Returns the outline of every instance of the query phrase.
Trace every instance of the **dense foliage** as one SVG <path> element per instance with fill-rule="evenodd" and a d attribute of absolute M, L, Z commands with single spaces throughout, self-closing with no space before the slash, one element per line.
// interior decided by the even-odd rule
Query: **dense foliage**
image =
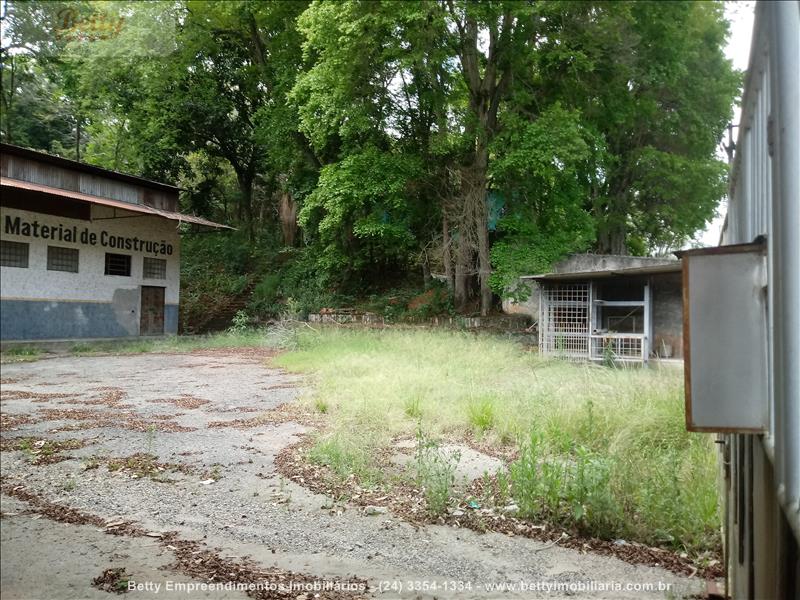
<path fill-rule="evenodd" d="M 725 166 L 715 158 L 715 147 L 730 117 L 740 78 L 721 53 L 728 30 L 720 2 L 475 2 L 468 0 L 261 2 L 256 1 L 56 2 L 6 0 L 3 5 L 1 140 L 181 185 L 183 209 L 237 226 L 242 233 L 223 243 L 209 235 L 190 242 L 184 257 L 190 298 L 212 293 L 204 282 L 219 281 L 220 270 L 232 281 L 244 275 L 258 284 L 261 312 L 301 296 L 309 309 L 345 294 L 360 296 L 436 275 L 445 282 L 460 310 L 490 310 L 493 297 L 525 295 L 516 282 L 521 273 L 545 270 L 567 252 L 657 253 L 680 247 L 707 224 L 724 192 Z M 212 251 L 220 246 L 242 245 L 236 263 L 224 262 L 229 253 Z"/>

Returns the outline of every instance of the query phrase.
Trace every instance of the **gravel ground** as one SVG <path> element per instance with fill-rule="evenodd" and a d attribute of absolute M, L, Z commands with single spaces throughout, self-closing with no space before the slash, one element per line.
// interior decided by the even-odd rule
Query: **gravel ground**
<path fill-rule="evenodd" d="M 613 558 L 551 546 L 530 539 L 440 526 L 414 527 L 390 514 L 367 516 L 354 507 L 343 507 L 277 475 L 273 457 L 309 428 L 285 419 L 245 429 L 208 424 L 256 417 L 294 400 L 304 392 L 302 379 L 269 366 L 269 357 L 256 351 L 211 351 L 180 354 L 57 358 L 2 366 L 3 451 L 1 460 L 3 487 L 22 485 L 49 500 L 110 520 L 127 520 L 155 532 L 177 531 L 184 540 L 201 540 L 225 556 L 249 556 L 265 568 L 278 568 L 323 579 L 358 577 L 369 580 L 371 596 L 386 598 L 510 597 L 527 598 L 678 598 L 703 591 L 702 582 L 653 567 L 633 566 Z M 147 538 L 108 536 L 95 526 L 58 523 L 26 513 L 24 501 L 2 496 L 2 598 L 94 598 L 109 594 L 91 587 L 91 581 L 109 567 L 124 567 L 136 582 L 152 582 L 151 591 L 131 592 L 131 597 L 194 598 L 242 598 L 239 592 L 210 593 L 153 591 L 156 582 L 188 580 L 164 568 L 171 561 L 163 547 Z M 84 440 L 85 447 L 61 452 L 67 460 L 36 465 L 37 447 L 11 451 L 14 437 L 50 440 Z M 154 455 L 165 468 L 154 479 L 130 469 L 108 470 L 108 461 L 143 453 Z M 503 593 L 486 586 L 521 581 L 528 583 L 592 585 L 591 591 L 519 590 Z M 603 588 L 659 583 L 670 591 Z"/>

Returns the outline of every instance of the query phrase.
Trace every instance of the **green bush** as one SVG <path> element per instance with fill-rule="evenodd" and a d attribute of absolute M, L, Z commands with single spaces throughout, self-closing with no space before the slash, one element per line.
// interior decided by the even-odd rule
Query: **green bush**
<path fill-rule="evenodd" d="M 382 479 L 381 472 L 372 466 L 372 459 L 369 449 L 370 445 L 368 439 L 362 439 L 360 443 L 356 443 L 352 440 L 344 436 L 334 434 L 319 437 L 308 453 L 308 457 L 311 462 L 326 466 L 343 479 L 355 473 L 359 478 L 359 482 L 366 487 L 371 487 L 378 484 Z"/>
<path fill-rule="evenodd" d="M 597 454 L 583 446 L 576 446 L 567 455 L 555 455 L 547 452 L 542 436 L 534 432 L 527 443 L 521 449 L 519 458 L 509 467 L 513 498 L 520 508 L 520 516 L 537 520 L 543 519 L 566 526 L 575 526 L 583 533 L 606 538 L 624 533 L 624 520 L 621 508 L 610 488 L 612 459 Z"/>
<path fill-rule="evenodd" d="M 417 449 L 415 458 L 416 474 L 417 483 L 421 488 L 426 499 L 428 511 L 433 516 L 439 516 L 445 513 L 453 492 L 455 481 L 455 474 L 460 458 L 460 451 L 447 451 L 441 448 L 439 444 L 424 433 L 420 427 L 417 431 Z"/>
<path fill-rule="evenodd" d="M 495 422 L 494 405 L 491 399 L 484 398 L 470 404 L 468 408 L 469 418 L 470 422 L 479 433 L 484 433 L 493 428 Z"/>
<path fill-rule="evenodd" d="M 227 330 L 229 334 L 235 335 L 242 334 L 251 328 L 251 319 L 246 311 L 240 310 L 233 317 L 231 326 Z"/>
<path fill-rule="evenodd" d="M 269 273 L 263 277 L 259 283 L 254 287 L 253 292 L 248 308 L 250 312 L 260 317 L 271 317 L 278 316 L 281 310 L 281 306 L 279 302 L 279 291 L 281 280 L 281 273 Z"/>
<path fill-rule="evenodd" d="M 286 263 L 282 268 L 280 274 L 280 282 L 277 292 L 285 300 L 291 298 L 293 302 L 293 310 L 299 318 L 304 318 L 311 312 L 316 312 L 323 308 L 337 305 L 337 297 L 328 278 L 318 264 L 317 257 L 309 248 L 299 250 L 295 250 L 286 257 Z"/>

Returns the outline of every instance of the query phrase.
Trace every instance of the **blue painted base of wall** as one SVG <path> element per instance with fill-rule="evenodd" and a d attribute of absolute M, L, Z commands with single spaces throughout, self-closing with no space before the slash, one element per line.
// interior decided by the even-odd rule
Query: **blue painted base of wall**
<path fill-rule="evenodd" d="M 177 334 L 179 322 L 179 305 L 165 304 L 164 325 L 164 334 Z"/>
<path fill-rule="evenodd" d="M 133 331 L 119 322 L 113 303 L 71 302 L 16 300 L 4 300 L 0 301 L 0 340 L 57 340 L 68 339 L 137 337 L 138 330 Z M 176 334 L 178 327 L 178 305 L 165 305 L 165 334 Z"/>

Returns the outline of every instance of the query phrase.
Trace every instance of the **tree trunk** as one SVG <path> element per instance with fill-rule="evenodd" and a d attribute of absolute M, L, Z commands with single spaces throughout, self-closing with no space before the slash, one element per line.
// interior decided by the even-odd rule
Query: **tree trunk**
<path fill-rule="evenodd" d="M 487 189 L 488 153 L 488 145 L 480 142 L 480 138 L 476 150 L 474 163 L 470 170 L 469 176 L 464 178 L 468 186 L 468 203 L 471 208 L 472 218 L 477 243 L 478 269 L 480 293 L 480 309 L 481 315 L 486 316 L 491 308 L 492 300 L 492 294 L 489 282 L 491 270 L 489 251 Z"/>
<path fill-rule="evenodd" d="M 479 272 L 480 296 L 481 300 L 480 307 L 481 316 L 486 316 L 490 310 L 492 305 L 492 293 L 490 285 L 491 265 L 489 251 L 489 242 L 487 222 L 488 218 L 488 212 L 486 200 L 485 187 L 479 202 L 481 221 L 478 227 L 478 250 Z"/>
<path fill-rule="evenodd" d="M 117 134 L 114 153 L 114 170 L 120 170 L 120 154 L 126 121 L 124 118 L 120 123 L 120 125 Z"/>
<path fill-rule="evenodd" d="M 625 229 L 615 224 L 606 222 L 600 226 L 598 234 L 598 240 L 597 249 L 599 253 L 604 254 L 619 255 L 623 256 L 628 254 Z"/>
<path fill-rule="evenodd" d="M 489 285 L 491 270 L 489 251 L 487 192 L 488 150 L 490 142 L 497 131 L 497 116 L 500 103 L 509 91 L 512 79 L 513 41 L 518 22 L 509 6 L 504 7 L 501 18 L 488 21 L 482 33 L 474 3 L 468 5 L 462 14 L 450 1 L 446 5 L 453 18 L 458 35 L 458 46 L 462 73 L 469 95 L 469 111 L 474 119 L 466 132 L 474 146 L 471 159 L 462 170 L 462 196 L 464 204 L 463 215 L 459 231 L 459 256 L 456 273 L 456 298 L 459 298 L 459 263 L 464 270 L 462 246 L 469 248 L 469 258 L 473 259 L 477 255 L 480 295 L 480 309 L 483 316 L 491 309 L 492 294 Z M 484 51 L 483 44 L 488 41 L 488 48 Z"/>
<path fill-rule="evenodd" d="M 444 273 L 448 289 L 452 294 L 454 290 L 454 278 L 452 252 L 452 239 L 450 234 L 449 223 L 447 214 L 443 210 L 442 225 L 443 247 L 443 255 Z"/>
<path fill-rule="evenodd" d="M 627 180 L 622 180 L 622 182 L 612 186 L 608 193 L 607 200 L 594 212 L 598 223 L 597 251 L 603 254 L 622 255 L 627 255 L 627 229 L 626 225 L 628 200 L 625 196 L 626 192 Z"/>
<path fill-rule="evenodd" d="M 237 181 L 239 185 L 241 195 L 240 208 L 240 218 L 244 220 L 249 239 L 252 243 L 255 239 L 253 223 L 253 214 L 252 207 L 253 187 L 254 177 L 249 173 L 237 173 Z"/>
<path fill-rule="evenodd" d="M 8 87 L 8 91 L 6 94 L 6 90 L 2 90 L 2 98 L 5 105 L 6 125 L 6 142 L 10 144 L 14 143 L 12 132 L 12 126 L 14 119 L 12 114 L 14 95 L 16 89 L 15 76 L 15 69 L 16 71 L 14 56 L 10 54 L 9 59 L 10 59 L 9 76 L 10 81 Z"/>
<path fill-rule="evenodd" d="M 283 237 L 284 245 L 288 247 L 293 247 L 295 243 L 297 228 L 297 217 L 298 209 L 297 204 L 289 191 L 282 191 L 280 194 L 278 210 L 279 210 L 279 216 Z"/>
<path fill-rule="evenodd" d="M 463 311 L 466 307 L 469 297 L 469 278 L 472 270 L 471 265 L 471 256 L 472 254 L 467 234 L 463 227 L 459 229 L 456 247 L 456 254 L 454 280 L 454 302 L 456 310 Z"/>

